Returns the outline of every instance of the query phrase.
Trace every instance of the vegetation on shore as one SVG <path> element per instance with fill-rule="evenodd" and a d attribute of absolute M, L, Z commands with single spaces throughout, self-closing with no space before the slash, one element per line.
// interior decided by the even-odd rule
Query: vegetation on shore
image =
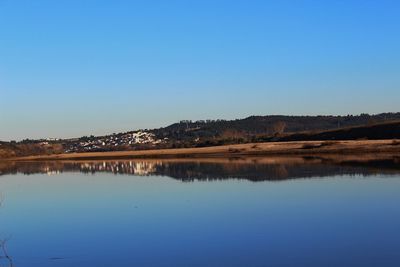
<path fill-rule="evenodd" d="M 134 151 L 93 152 L 60 154 L 51 155 L 31 156 L 15 158 L 13 160 L 91 160 L 120 159 L 147 158 L 205 158 L 231 157 L 254 156 L 298 155 L 337 154 L 347 155 L 376 153 L 392 153 L 396 154 L 400 153 L 400 141 L 396 140 L 353 140 L 351 141 L 306 141 L 284 142 L 253 143 L 199 148 L 165 149 Z"/>

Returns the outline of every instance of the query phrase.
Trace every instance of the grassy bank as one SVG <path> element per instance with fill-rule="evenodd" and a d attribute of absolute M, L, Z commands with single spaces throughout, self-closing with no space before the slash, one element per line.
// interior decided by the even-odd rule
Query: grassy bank
<path fill-rule="evenodd" d="M 82 153 L 61 154 L 12 158 L 12 160 L 81 160 L 141 158 L 184 158 L 219 157 L 259 156 L 266 155 L 305 155 L 328 154 L 344 154 L 349 155 L 373 153 L 400 153 L 400 140 L 356 140 L 354 141 L 311 141 L 279 142 L 256 143 L 199 148 L 171 149 L 132 151 L 104 152 Z"/>

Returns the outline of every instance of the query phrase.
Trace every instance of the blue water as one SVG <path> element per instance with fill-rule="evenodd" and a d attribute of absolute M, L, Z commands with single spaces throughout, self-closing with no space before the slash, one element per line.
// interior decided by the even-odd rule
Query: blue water
<path fill-rule="evenodd" d="M 0 175 L 0 191 L 4 198 L 0 213 L 0 238 L 8 238 L 6 249 L 15 267 L 50 266 L 64 267 L 113 266 L 172 266 L 331 266 L 400 266 L 400 175 L 336 175 L 320 177 L 255 182 L 248 180 L 227 179 L 221 180 L 185 182 L 165 176 L 116 175 L 108 172 L 89 174 L 71 171 L 53 175 L 40 174 L 26 175 L 20 173 Z M 0 266 L 10 266 L 8 260 L 3 258 L 0 262 Z"/>

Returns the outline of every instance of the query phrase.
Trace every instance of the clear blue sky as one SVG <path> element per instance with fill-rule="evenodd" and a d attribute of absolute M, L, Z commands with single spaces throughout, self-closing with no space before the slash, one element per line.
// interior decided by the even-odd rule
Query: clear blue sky
<path fill-rule="evenodd" d="M 344 1 L 230 1 L 206 0 L 198 1 L 46 0 L 0 0 L 0 140 L 47 137 L 66 137 L 117 132 L 134 129 L 158 127 L 184 119 L 240 118 L 255 114 L 342 114 L 375 113 L 400 110 L 400 1 L 369 0 Z"/>

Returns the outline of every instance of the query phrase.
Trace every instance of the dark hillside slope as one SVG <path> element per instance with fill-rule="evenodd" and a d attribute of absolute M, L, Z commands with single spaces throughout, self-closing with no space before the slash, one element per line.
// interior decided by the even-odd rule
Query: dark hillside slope
<path fill-rule="evenodd" d="M 289 135 L 279 138 L 279 141 L 305 141 L 328 140 L 348 140 L 367 139 L 371 140 L 388 139 L 400 139 L 400 121 L 392 122 L 370 125 L 345 128 L 335 130 L 325 131 L 314 133 L 302 133 Z"/>
<path fill-rule="evenodd" d="M 158 137 L 166 137 L 174 139 L 183 139 L 197 137 L 201 138 L 222 137 L 225 135 L 239 134 L 246 135 L 273 135 L 277 133 L 292 133 L 308 131 L 323 131 L 349 127 L 380 123 L 391 121 L 400 120 L 400 113 L 384 113 L 373 115 L 363 114 L 355 116 L 351 115 L 345 116 L 285 116 L 281 115 L 265 116 L 252 116 L 244 119 L 228 120 L 188 121 L 182 121 L 163 128 L 152 130 Z"/>

